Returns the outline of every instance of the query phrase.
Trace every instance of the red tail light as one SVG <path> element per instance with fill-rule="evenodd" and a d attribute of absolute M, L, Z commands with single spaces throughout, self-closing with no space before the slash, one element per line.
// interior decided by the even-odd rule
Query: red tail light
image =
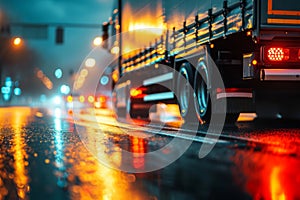
<path fill-rule="evenodd" d="M 298 60 L 300 60 L 300 48 L 298 51 Z"/>
<path fill-rule="evenodd" d="M 133 98 L 143 98 L 146 94 L 145 95 L 146 88 L 142 87 L 138 87 L 140 88 L 132 88 L 130 91 L 130 96 Z"/>
<path fill-rule="evenodd" d="M 271 47 L 267 49 L 267 57 L 269 61 L 276 62 L 284 61 L 289 60 L 290 55 L 288 54 L 290 54 L 290 50 L 286 48 L 276 47 Z"/>
<path fill-rule="evenodd" d="M 105 103 L 106 101 L 106 97 L 104 96 L 100 96 L 98 99 L 100 103 Z"/>

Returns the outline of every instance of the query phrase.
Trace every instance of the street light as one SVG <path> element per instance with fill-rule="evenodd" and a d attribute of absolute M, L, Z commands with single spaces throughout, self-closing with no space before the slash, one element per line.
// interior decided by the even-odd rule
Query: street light
<path fill-rule="evenodd" d="M 102 37 L 98 36 L 99 37 L 95 37 L 93 41 L 93 45 L 96 46 L 100 46 L 101 45 L 103 40 L 102 41 Z"/>
<path fill-rule="evenodd" d="M 23 45 L 24 41 L 21 37 L 12 37 L 9 35 L 2 35 L 2 33 L 7 34 L 9 34 L 9 27 L 5 28 L 6 32 L 2 32 L 4 31 L 0 30 L 0 83 L 2 83 L 2 79 L 3 71 L 4 70 L 3 66 L 11 61 L 13 56 L 15 52 L 13 51 L 17 51 L 22 50 L 21 46 Z M 7 100 L 9 100 L 10 96 L 9 98 L 3 97 Z M 2 29 L 1 26 L 0 29 Z M 8 96 L 8 94 L 5 95 Z"/>
<path fill-rule="evenodd" d="M 23 41 L 22 38 L 18 37 L 14 37 L 16 38 L 13 38 L 13 45 L 16 47 L 21 46 Z"/>

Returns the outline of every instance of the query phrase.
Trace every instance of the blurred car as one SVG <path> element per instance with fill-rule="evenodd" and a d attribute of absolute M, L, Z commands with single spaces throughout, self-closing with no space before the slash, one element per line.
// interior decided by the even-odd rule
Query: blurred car
<path fill-rule="evenodd" d="M 108 108 L 108 104 L 107 103 L 109 98 L 107 96 L 101 95 L 95 98 L 94 107 L 97 108 Z"/>

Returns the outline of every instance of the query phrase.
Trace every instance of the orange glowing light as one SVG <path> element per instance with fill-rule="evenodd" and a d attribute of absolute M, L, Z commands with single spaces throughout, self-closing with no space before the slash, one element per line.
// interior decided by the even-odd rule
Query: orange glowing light
<path fill-rule="evenodd" d="M 42 79 L 44 75 L 42 71 L 40 70 L 38 70 L 37 73 L 37 77 L 40 79 Z"/>
<path fill-rule="evenodd" d="M 148 7 L 143 8 L 143 12 L 136 12 L 129 4 L 125 4 L 123 9 L 124 19 L 121 25 L 123 31 L 130 32 L 126 39 L 127 40 L 122 42 L 122 53 L 128 53 L 136 49 L 146 46 L 148 46 L 150 42 L 153 42 L 167 30 L 166 22 L 165 24 L 163 17 L 153 17 L 156 16 L 164 16 L 163 13 L 162 4 L 158 3 L 155 10 Z"/>
<path fill-rule="evenodd" d="M 137 145 L 139 142 L 139 138 L 137 137 L 132 137 L 132 143 L 133 145 Z"/>
<path fill-rule="evenodd" d="M 273 200 L 286 200 L 286 196 L 283 190 L 280 180 L 280 175 L 281 169 L 278 167 L 274 167 L 271 172 L 270 179 L 271 198 Z"/>
<path fill-rule="evenodd" d="M 300 141 L 297 137 L 298 133 L 290 133 L 289 137 L 285 136 L 286 131 L 275 131 L 265 131 L 255 134 L 251 133 L 251 139 L 259 141 L 264 144 L 268 144 L 264 150 L 257 152 L 254 150 L 238 151 L 232 158 L 236 166 L 233 170 L 237 182 L 243 181 L 246 192 L 252 196 L 252 199 L 286 200 L 291 199 L 296 199 L 300 196 L 299 185 L 300 181 L 299 168 L 300 164 L 299 159 L 289 155 L 297 154 L 298 150 L 296 146 L 292 147 L 294 143 Z"/>
<path fill-rule="evenodd" d="M 22 43 L 22 39 L 19 37 L 17 37 L 13 39 L 13 45 L 16 46 L 20 46 Z"/>
<path fill-rule="evenodd" d="M 17 107 L 9 109 L 9 113 L 11 113 L 11 124 L 14 132 L 13 136 L 12 141 L 10 152 L 13 152 L 13 167 L 14 169 L 13 180 L 16 186 L 16 193 L 19 199 L 27 199 L 29 190 L 30 191 L 28 171 L 26 167 L 28 164 L 28 155 L 26 152 L 26 144 L 23 126 L 27 126 L 25 125 L 28 124 L 28 117 L 31 116 L 31 109 L 27 107 Z M 2 109 L 1 111 L 6 111 Z"/>
<path fill-rule="evenodd" d="M 300 24 L 300 20 L 298 19 L 278 19 L 268 18 L 267 21 L 269 24 Z"/>
<path fill-rule="evenodd" d="M 254 65 L 254 66 L 258 64 L 258 61 L 256 60 L 252 60 L 252 65 Z"/>
<path fill-rule="evenodd" d="M 115 70 L 112 74 L 112 78 L 114 82 L 117 82 L 119 78 L 119 74 L 117 70 Z"/>
<path fill-rule="evenodd" d="M 73 115 L 73 110 L 69 109 L 68 111 L 68 115 Z"/>
<path fill-rule="evenodd" d="M 133 157 L 133 167 L 136 169 L 140 169 L 144 167 L 145 163 L 145 158 L 144 158 L 146 150 L 144 146 L 145 144 L 145 142 L 143 138 L 134 137 L 134 136 L 130 138 L 131 142 L 131 149 L 134 154 Z"/>
<path fill-rule="evenodd" d="M 36 112 L 35 116 L 40 118 L 43 117 L 43 113 L 39 112 Z"/>
<path fill-rule="evenodd" d="M 271 15 L 288 15 L 299 16 L 300 14 L 300 12 L 298 11 L 283 10 L 279 10 L 273 9 L 273 0 L 268 0 L 268 14 Z"/>
<path fill-rule="evenodd" d="M 240 114 L 237 120 L 238 122 L 247 121 L 253 121 L 257 118 L 257 114 L 255 113 L 240 113 Z"/>
<path fill-rule="evenodd" d="M 106 99 L 104 96 L 100 96 L 99 99 L 100 104 L 101 103 L 105 103 Z"/>
<path fill-rule="evenodd" d="M 71 184 L 68 187 L 68 191 L 70 191 L 70 196 L 73 198 L 77 198 L 85 200 L 90 199 L 128 199 L 128 196 L 137 199 L 145 199 L 145 195 L 141 192 L 137 191 L 135 187 L 132 187 L 132 185 L 136 180 L 135 174 L 125 174 L 118 170 L 113 169 L 99 163 L 97 159 L 89 154 L 85 149 L 85 145 L 77 145 L 73 148 L 68 146 L 66 150 L 73 152 L 68 159 L 73 161 L 72 166 L 68 172 L 70 171 L 70 174 L 75 174 L 79 179 L 84 181 L 90 184 L 83 187 L 79 187 L 75 184 Z M 106 153 L 103 154 L 103 158 L 112 164 L 117 167 L 122 166 L 124 161 L 122 151 L 118 150 L 121 148 L 113 147 L 111 153 L 109 147 L 105 144 L 101 144 L 106 136 L 103 134 L 98 135 L 94 134 L 89 134 L 89 138 L 97 142 L 97 150 L 99 150 Z M 88 127 L 87 126 L 87 131 L 91 133 L 93 129 Z M 87 160 L 87 162 L 82 162 L 82 160 Z M 67 177 L 67 181 L 70 179 Z"/>
<path fill-rule="evenodd" d="M 142 94 L 143 93 L 142 89 L 134 89 L 134 88 L 130 90 L 130 94 L 132 97 L 136 97 Z"/>
<path fill-rule="evenodd" d="M 36 76 L 40 79 L 47 89 L 51 90 L 52 88 L 53 90 L 53 84 L 52 82 L 41 70 L 37 69 L 36 74 Z"/>
<path fill-rule="evenodd" d="M 160 25 L 158 26 L 150 24 L 141 23 L 137 23 L 135 24 L 131 23 L 129 26 L 129 30 L 130 32 L 140 30 L 145 30 L 147 31 L 155 34 L 160 35 L 162 34 L 165 28 L 163 25 L 161 27 Z"/>

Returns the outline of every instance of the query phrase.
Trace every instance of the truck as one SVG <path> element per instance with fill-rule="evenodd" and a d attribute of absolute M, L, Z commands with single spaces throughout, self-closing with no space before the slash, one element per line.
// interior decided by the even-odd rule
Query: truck
<path fill-rule="evenodd" d="M 109 21 L 103 24 L 103 39 L 108 41 L 102 45 L 112 53 L 117 54 L 117 59 L 112 66 L 113 71 L 112 76 L 114 83 L 114 106 L 118 117 L 149 118 L 149 111 L 155 104 L 178 104 L 181 117 L 187 121 L 198 121 L 202 124 L 209 123 L 212 115 L 219 112 L 218 102 L 226 102 L 225 113 L 227 122 L 235 122 L 241 112 L 255 112 L 259 118 L 296 118 L 300 116 L 300 108 L 299 104 L 300 94 L 299 86 L 300 76 L 300 3 L 296 0 L 153 0 L 149 1 L 119 0 L 114 2 L 114 9 Z M 222 85 L 215 84 L 216 79 L 215 73 L 220 74 Z"/>

